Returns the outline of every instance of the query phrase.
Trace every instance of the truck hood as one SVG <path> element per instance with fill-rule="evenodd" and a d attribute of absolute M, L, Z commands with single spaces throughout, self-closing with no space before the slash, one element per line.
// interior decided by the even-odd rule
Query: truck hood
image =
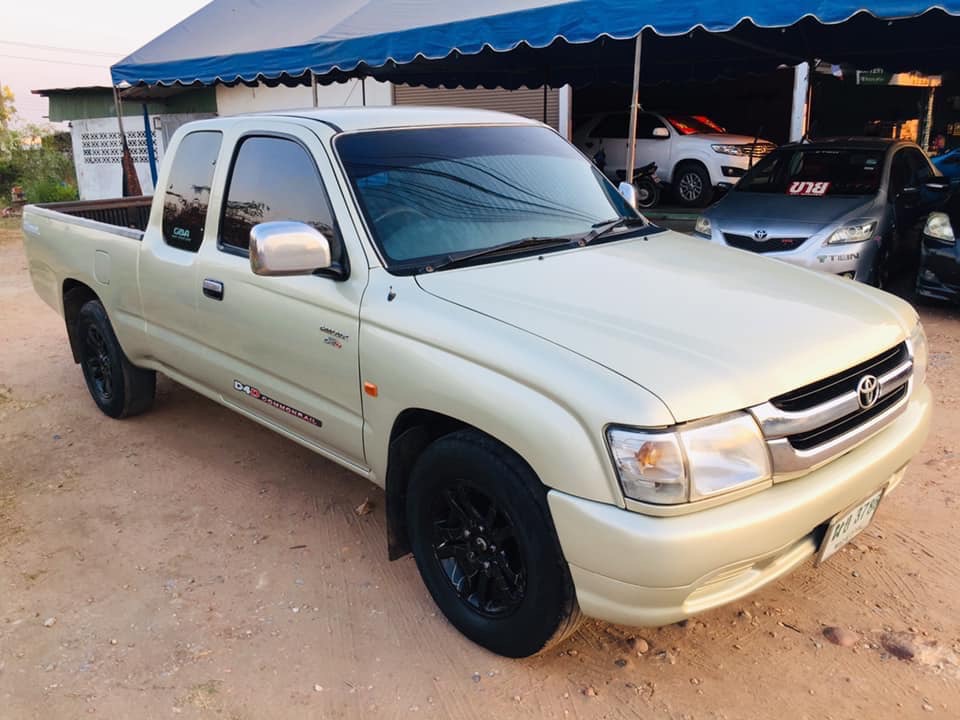
<path fill-rule="evenodd" d="M 728 194 L 715 206 L 705 213 L 712 219 L 718 220 L 721 227 L 726 227 L 723 223 L 744 221 L 755 227 L 759 221 L 775 225 L 788 222 L 792 224 L 799 223 L 821 227 L 831 224 L 846 216 L 856 214 L 871 215 L 875 200 L 874 196 L 836 197 L 800 197 L 777 194 L 746 192 L 734 190 Z"/>
<path fill-rule="evenodd" d="M 742 409 L 842 370 L 875 355 L 903 340 L 916 316 L 908 304 L 872 288 L 664 230 L 650 235 L 583 248 L 418 276 L 417 281 L 426 292 L 467 309 L 491 317 L 545 339 L 625 377 L 659 396 L 679 422 Z M 583 386 L 569 389 L 589 402 L 590 378 L 584 378 Z M 550 358 L 531 358 L 530 373 Z"/>

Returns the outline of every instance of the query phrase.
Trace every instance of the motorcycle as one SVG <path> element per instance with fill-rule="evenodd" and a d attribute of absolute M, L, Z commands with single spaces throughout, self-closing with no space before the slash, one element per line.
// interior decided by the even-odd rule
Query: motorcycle
<path fill-rule="evenodd" d="M 661 183 L 656 174 L 657 166 L 654 161 L 634 171 L 633 183 L 637 191 L 637 207 L 641 209 L 648 209 L 658 205 L 661 193 Z M 603 148 L 593 156 L 593 163 L 604 173 L 606 164 L 606 155 Z"/>
<path fill-rule="evenodd" d="M 656 174 L 657 166 L 655 162 L 652 162 L 636 170 L 634 174 L 633 183 L 637 191 L 637 207 L 643 209 L 648 209 L 657 205 L 659 201 L 661 193 L 661 184 L 659 179 Z"/>

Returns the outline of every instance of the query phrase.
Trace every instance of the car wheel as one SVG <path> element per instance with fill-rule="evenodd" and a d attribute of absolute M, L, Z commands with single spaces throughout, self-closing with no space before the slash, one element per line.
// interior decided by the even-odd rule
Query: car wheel
<path fill-rule="evenodd" d="M 635 182 L 635 186 L 637 193 L 637 207 L 640 209 L 648 209 L 653 207 L 658 203 L 660 194 L 660 188 L 656 183 L 648 179 L 644 178 Z"/>
<path fill-rule="evenodd" d="M 546 501 L 546 490 L 525 463 L 506 447 L 477 431 L 465 430 L 442 437 L 428 447 L 414 465 L 407 494 L 407 519 L 413 553 L 426 587 L 447 619 L 468 638 L 496 653 L 511 657 L 527 657 L 559 642 L 574 631 L 581 618 L 568 568 L 561 551 Z"/>
<path fill-rule="evenodd" d="M 674 191 L 677 202 L 682 205 L 689 207 L 703 207 L 710 203 L 713 195 L 713 188 L 708 173 L 704 167 L 698 164 L 688 163 L 680 166 L 677 170 L 674 177 Z"/>
<path fill-rule="evenodd" d="M 112 418 L 121 418 L 138 414 L 148 410 L 153 402 L 155 394 L 156 375 L 154 371 L 138 368 L 129 362 L 117 340 L 103 305 L 98 301 L 92 300 L 85 303 L 80 310 L 77 318 L 76 335 L 79 342 L 79 355 L 81 368 L 90 394 L 101 411 Z"/>

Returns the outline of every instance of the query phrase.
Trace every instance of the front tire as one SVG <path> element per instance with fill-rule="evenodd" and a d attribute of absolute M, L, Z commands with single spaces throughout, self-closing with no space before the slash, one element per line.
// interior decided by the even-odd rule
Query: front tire
<path fill-rule="evenodd" d="M 119 344 L 103 305 L 98 300 L 90 300 L 81 307 L 77 319 L 76 336 L 79 347 L 80 364 L 89 392 L 100 410 L 110 417 L 117 419 L 142 413 L 151 407 L 155 396 L 156 375 L 154 371 L 139 368 L 130 363 Z"/>
<path fill-rule="evenodd" d="M 679 166 L 676 171 L 673 180 L 675 197 L 678 203 L 687 207 L 703 207 L 709 204 L 713 196 L 713 190 L 708 171 L 698 163 L 687 162 Z"/>
<path fill-rule="evenodd" d="M 425 585 L 446 618 L 468 638 L 498 654 L 513 657 L 532 656 L 573 633 L 581 618 L 569 572 L 559 545 L 547 505 L 545 489 L 526 465 L 506 447 L 477 431 L 466 430 L 443 436 L 428 447 L 414 465 L 407 494 L 407 520 L 413 553 Z"/>

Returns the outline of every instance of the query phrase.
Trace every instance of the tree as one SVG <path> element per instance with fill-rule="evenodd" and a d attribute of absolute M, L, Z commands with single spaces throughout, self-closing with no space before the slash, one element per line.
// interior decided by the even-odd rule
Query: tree
<path fill-rule="evenodd" d="M 0 128 L 6 129 L 16 114 L 16 110 L 14 104 L 14 94 L 9 86 L 0 85 Z"/>
<path fill-rule="evenodd" d="M 57 140 L 58 135 L 51 126 L 25 125 L 18 127 L 13 91 L 4 85 L 0 90 L 0 205 L 5 205 L 9 201 L 11 188 L 15 185 L 23 186 L 28 202 L 47 202 L 76 199 L 77 195 L 74 165 L 70 145 Z"/>

